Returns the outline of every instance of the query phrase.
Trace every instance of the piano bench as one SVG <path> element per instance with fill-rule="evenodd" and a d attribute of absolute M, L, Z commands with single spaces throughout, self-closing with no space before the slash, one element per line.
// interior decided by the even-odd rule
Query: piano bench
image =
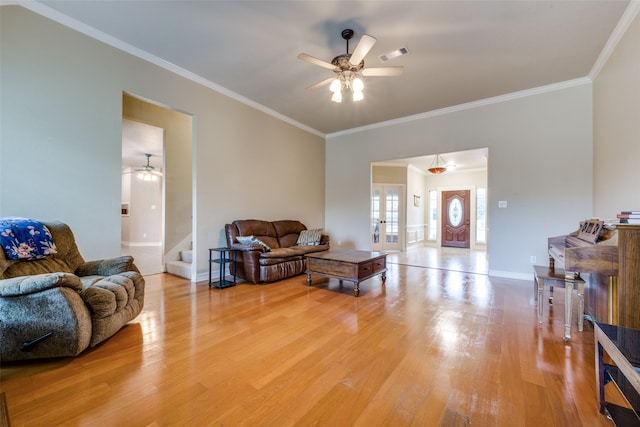
<path fill-rule="evenodd" d="M 583 332 L 584 314 L 584 280 L 576 276 L 572 273 L 567 274 L 563 269 L 544 266 L 534 265 L 534 290 L 537 295 L 538 313 L 538 322 L 542 324 L 543 302 L 543 294 L 545 282 L 549 283 L 551 293 L 554 285 L 565 288 L 565 333 L 563 340 L 567 343 L 571 336 L 572 297 L 573 291 L 577 284 L 578 302 L 578 331 Z M 553 300 L 551 296 L 550 302 Z"/>

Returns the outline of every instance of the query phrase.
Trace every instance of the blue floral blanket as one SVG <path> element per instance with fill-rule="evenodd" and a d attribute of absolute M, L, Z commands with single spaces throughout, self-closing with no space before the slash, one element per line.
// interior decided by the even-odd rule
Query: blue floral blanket
<path fill-rule="evenodd" d="M 43 258 L 57 253 L 57 249 L 50 232 L 45 225 L 40 222 L 30 219 L 14 217 L 0 218 L 0 242 L 8 259 L 15 259 L 30 260 Z"/>

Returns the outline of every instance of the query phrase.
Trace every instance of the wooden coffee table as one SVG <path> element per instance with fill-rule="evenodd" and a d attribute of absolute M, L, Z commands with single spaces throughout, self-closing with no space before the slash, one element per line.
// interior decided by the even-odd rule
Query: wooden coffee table
<path fill-rule="evenodd" d="M 305 255 L 307 260 L 307 281 L 308 285 L 312 285 L 312 274 L 324 276 L 339 279 L 341 284 L 343 280 L 354 282 L 354 296 L 359 297 L 359 283 L 381 273 L 383 286 L 386 281 L 386 253 L 364 251 L 348 250 L 330 250 Z"/>

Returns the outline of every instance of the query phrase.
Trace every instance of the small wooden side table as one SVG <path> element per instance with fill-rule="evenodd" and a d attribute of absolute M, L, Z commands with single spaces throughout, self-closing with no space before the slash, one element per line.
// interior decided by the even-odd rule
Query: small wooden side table
<path fill-rule="evenodd" d="M 209 248 L 209 286 L 221 289 L 237 285 L 236 284 L 236 270 L 235 266 L 237 257 L 237 251 L 227 247 Z M 217 281 L 212 281 L 212 266 L 214 263 L 219 265 L 219 276 Z M 226 277 L 226 270 L 229 265 L 230 268 L 233 264 L 233 280 L 228 280 Z M 214 252 L 216 252 L 220 255 L 214 258 Z"/>

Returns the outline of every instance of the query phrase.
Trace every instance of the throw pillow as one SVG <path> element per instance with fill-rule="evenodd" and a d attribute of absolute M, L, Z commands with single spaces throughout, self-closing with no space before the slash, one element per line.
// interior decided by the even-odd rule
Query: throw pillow
<path fill-rule="evenodd" d="M 297 245 L 307 245 L 316 246 L 320 244 L 322 232 L 322 229 L 313 229 L 309 230 L 304 230 L 301 232 L 297 241 Z"/>
<path fill-rule="evenodd" d="M 267 245 L 263 242 L 255 237 L 256 236 L 250 235 L 252 236 L 237 236 L 236 239 L 238 242 L 242 244 L 257 245 L 261 246 L 266 252 L 270 252 L 272 249 Z"/>

